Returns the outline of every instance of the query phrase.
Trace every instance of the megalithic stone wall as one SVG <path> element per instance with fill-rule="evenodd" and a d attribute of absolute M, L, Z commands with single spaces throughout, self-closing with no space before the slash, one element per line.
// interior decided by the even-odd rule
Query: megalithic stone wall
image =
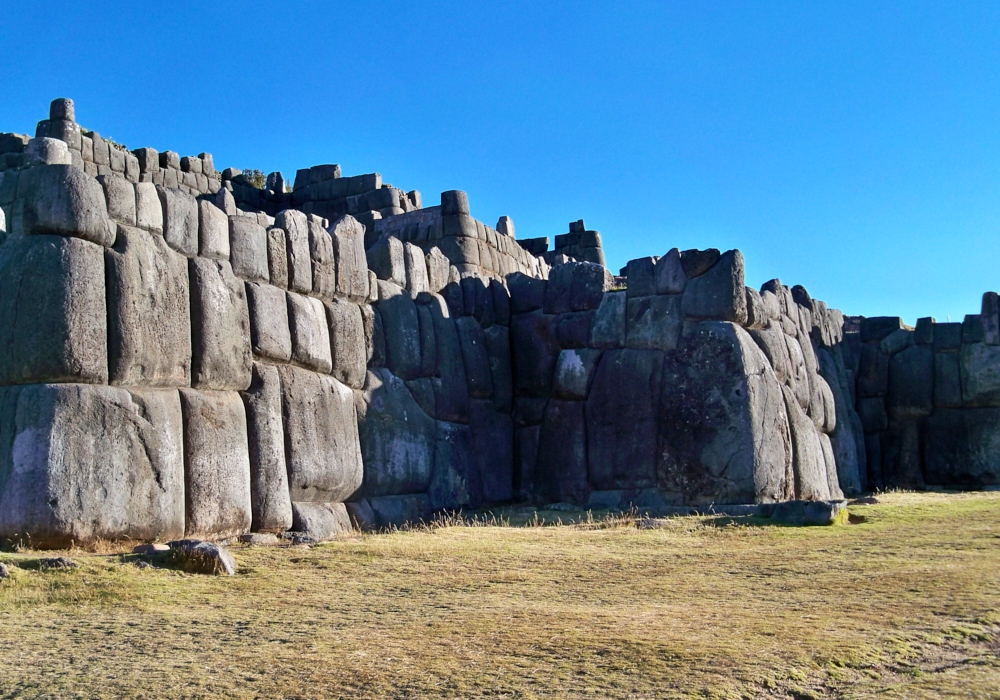
<path fill-rule="evenodd" d="M 848 362 L 856 371 L 857 409 L 863 423 L 868 454 L 869 482 L 872 488 L 979 487 L 1000 485 L 1000 319 L 996 292 L 984 293 L 980 315 L 967 315 L 962 323 L 938 323 L 930 317 L 919 319 L 915 328 L 906 326 L 899 317 L 853 318 Z"/>

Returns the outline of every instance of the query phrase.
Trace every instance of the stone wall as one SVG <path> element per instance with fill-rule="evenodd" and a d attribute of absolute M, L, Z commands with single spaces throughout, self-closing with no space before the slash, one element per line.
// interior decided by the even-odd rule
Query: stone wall
<path fill-rule="evenodd" d="M 980 315 L 967 315 L 962 323 L 938 323 L 932 318 L 921 318 L 914 329 L 905 325 L 899 317 L 855 318 L 856 330 L 849 334 L 851 350 L 848 363 L 855 369 L 857 409 L 865 428 L 870 484 L 872 488 L 979 487 L 1000 485 L 1000 322 L 996 292 L 985 293 Z"/>

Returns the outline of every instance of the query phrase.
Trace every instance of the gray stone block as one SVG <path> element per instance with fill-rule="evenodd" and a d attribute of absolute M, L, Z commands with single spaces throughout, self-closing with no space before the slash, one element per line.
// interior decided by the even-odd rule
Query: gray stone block
<path fill-rule="evenodd" d="M 900 352 L 913 345 L 914 334 L 912 330 L 906 329 L 899 329 L 889 334 L 879 342 L 879 351 L 890 358 Z"/>
<path fill-rule="evenodd" d="M 21 217 L 23 232 L 31 234 L 53 234 L 76 237 L 104 246 L 113 245 L 117 228 L 109 217 L 104 193 L 101 186 L 96 180 L 70 165 L 46 165 L 31 168 L 22 172 L 18 178 L 17 195 L 23 206 Z"/>
<path fill-rule="evenodd" d="M 611 348 L 624 347 L 626 340 L 626 292 L 609 292 L 604 294 L 600 305 L 596 312 L 591 334 L 591 345 L 596 348 Z"/>
<path fill-rule="evenodd" d="M 572 285 L 574 273 L 574 264 L 567 263 L 553 267 L 545 290 L 543 310 L 546 314 L 558 314 L 572 311 Z"/>
<path fill-rule="evenodd" d="M 392 282 L 379 280 L 378 284 L 379 294 L 378 310 L 382 320 L 385 339 L 386 365 L 393 373 L 405 380 L 419 377 L 421 368 L 419 319 L 415 304 L 409 294 Z"/>
<path fill-rule="evenodd" d="M 333 239 L 328 231 L 311 220 L 308 224 L 308 234 L 310 257 L 312 268 L 312 293 L 323 299 L 332 299 L 336 292 L 337 282 L 337 272 L 335 260 Z"/>
<path fill-rule="evenodd" d="M 511 314 L 509 293 L 502 283 L 494 279 L 489 281 L 489 287 L 491 295 L 494 323 L 500 324 L 504 326 L 509 326 Z"/>
<path fill-rule="evenodd" d="M 672 350 L 676 348 L 683 323 L 680 295 L 661 295 L 659 296 L 646 296 L 628 299 L 627 314 L 627 335 L 626 346 L 635 349 Z"/>
<path fill-rule="evenodd" d="M 625 271 L 628 281 L 627 292 L 628 298 L 653 295 L 657 293 L 657 289 L 655 273 L 658 258 L 650 257 L 645 257 L 629 261 Z"/>
<path fill-rule="evenodd" d="M 865 432 L 870 433 L 882 431 L 888 429 L 888 417 L 885 405 L 885 399 L 881 397 L 859 398 L 857 410 L 861 420 Z"/>
<path fill-rule="evenodd" d="M 431 310 L 426 304 L 417 305 L 420 337 L 420 351 L 421 363 L 420 374 L 424 377 L 430 377 L 437 374 L 437 354 L 435 332 Z"/>
<path fill-rule="evenodd" d="M 163 211 L 163 231 L 166 242 L 175 250 L 190 257 L 197 255 L 199 250 L 199 216 L 197 200 L 193 196 L 179 190 L 157 186 L 157 191 Z"/>
<path fill-rule="evenodd" d="M 250 383 L 252 358 L 249 315 L 244 284 L 233 275 L 229 262 L 192 257 L 189 261 L 189 274 L 191 293 L 192 386 L 201 389 L 228 390 L 246 390 Z"/>
<path fill-rule="evenodd" d="M 658 424 L 658 486 L 674 500 L 687 504 L 770 502 L 787 499 L 792 493 L 792 446 L 781 388 L 766 359 L 745 330 L 733 323 L 703 322 L 686 326 L 677 350 L 667 356 L 664 365 Z M 808 427 L 815 433 L 811 420 Z"/>
<path fill-rule="evenodd" d="M 438 420 L 436 426 L 434 457 L 434 467 L 428 493 L 430 506 L 436 509 L 456 509 L 473 504 L 477 494 L 481 493 L 478 466 L 473 457 L 472 431 L 468 425 Z"/>
<path fill-rule="evenodd" d="M 664 256 L 657 260 L 654 273 L 655 293 L 660 294 L 679 294 L 683 292 L 686 281 L 686 276 L 678 249 L 673 248 Z"/>
<path fill-rule="evenodd" d="M 353 217 L 348 215 L 340 218 L 330 226 L 329 231 L 333 238 L 337 272 L 336 293 L 356 303 L 363 303 L 370 295 L 368 269 L 364 246 L 365 227 Z"/>
<path fill-rule="evenodd" d="M 802 409 L 789 388 L 783 386 L 782 390 L 784 394 L 786 411 L 791 432 L 795 491 L 795 498 L 802 500 L 830 500 L 830 491 L 825 461 L 817 429 L 813 423 Z"/>
<path fill-rule="evenodd" d="M 25 237 L 9 237 L 0 249 L 0 345 L 0 384 L 60 382 L 106 383 L 108 379 L 106 294 L 105 289 L 104 249 L 84 240 L 60 236 L 37 235 Z"/>
<path fill-rule="evenodd" d="M 411 243 L 406 242 L 404 246 L 404 262 L 406 281 L 406 288 L 414 298 L 420 293 L 429 291 L 430 289 L 425 258 L 423 251 Z"/>
<path fill-rule="evenodd" d="M 133 184 L 122 178 L 115 176 L 99 176 L 98 180 L 103 188 L 108 209 L 108 214 L 113 221 L 129 226 L 136 226 L 136 192 Z"/>
<path fill-rule="evenodd" d="M 290 366 L 280 366 L 278 370 L 282 387 L 282 419 L 285 432 L 286 460 L 292 502 L 342 502 L 350 499 L 361 487 L 363 475 L 361 451 L 353 392 L 331 377 Z"/>
<path fill-rule="evenodd" d="M 161 235 L 163 234 L 163 209 L 155 185 L 149 182 L 142 182 L 135 185 L 136 193 L 136 219 L 138 227 Z"/>
<path fill-rule="evenodd" d="M 472 440 L 473 454 L 478 470 L 480 489 L 472 503 L 502 503 L 510 501 L 514 495 L 513 486 L 514 482 L 513 425 L 510 416 L 496 411 L 492 401 L 480 400 L 472 400 L 470 406 L 470 424 Z"/>
<path fill-rule="evenodd" d="M 289 326 L 292 342 L 291 362 L 318 372 L 329 373 L 332 367 L 332 363 L 329 327 L 323 302 L 318 299 L 287 292 Z"/>
<path fill-rule="evenodd" d="M 581 348 L 579 349 L 566 349 L 562 350 L 556 363 L 552 394 L 555 398 L 583 400 L 587 398 L 594 372 L 602 351 L 593 349 Z"/>
<path fill-rule="evenodd" d="M 406 287 L 406 275 L 403 243 L 394 237 L 387 237 L 381 239 L 366 251 L 368 269 L 374 271 L 379 280 L 391 282 L 400 287 Z"/>
<path fill-rule="evenodd" d="M 228 218 L 223 214 L 223 220 L 226 224 L 225 234 L 227 238 L 226 250 L 235 275 L 247 281 L 267 283 L 270 279 L 268 253 L 268 233 L 262 225 L 247 217 L 236 217 Z M 200 204 L 209 207 L 216 212 L 223 213 L 209 203 L 201 202 Z"/>
<path fill-rule="evenodd" d="M 250 472 L 250 483 L 252 526 L 254 532 L 283 532 L 292 527 L 292 505 L 290 500 L 284 450 L 284 436 L 281 413 L 281 387 L 277 367 L 253 363 L 253 378 L 249 389 L 241 394 L 246 413 Z"/>
<path fill-rule="evenodd" d="M 766 328 L 769 322 L 769 316 L 761 296 L 757 291 L 750 287 L 745 288 L 747 311 L 747 319 L 745 327 L 748 329 L 761 329 Z"/>
<path fill-rule="evenodd" d="M 454 321 L 450 318 L 447 305 L 440 295 L 432 295 L 431 302 L 427 307 L 430 311 L 435 334 L 436 364 L 439 374 L 433 378 L 436 418 L 440 420 L 463 423 L 468 422 L 469 402 L 468 386 L 466 380 L 463 356 L 458 334 Z"/>
<path fill-rule="evenodd" d="M 868 318 L 862 318 L 860 331 L 861 335 L 861 340 L 863 343 L 874 342 L 879 342 L 891 333 L 899 329 L 904 328 L 904 324 L 901 318 L 897 317 L 872 317 Z"/>
<path fill-rule="evenodd" d="M 255 356 L 278 362 L 287 362 L 291 360 L 292 352 L 292 343 L 288 315 L 288 304 L 285 291 L 271 285 L 246 282 L 246 292 L 250 323 L 250 338 L 252 351 Z"/>
<path fill-rule="evenodd" d="M 288 278 L 288 287 L 293 291 L 307 294 L 312 291 L 312 269 L 310 256 L 308 220 L 305 214 L 296 210 L 284 210 L 277 215 L 275 221 L 276 225 L 285 231 Z"/>
<path fill-rule="evenodd" d="M 184 426 L 183 448 L 185 471 L 186 537 L 219 538 L 239 535 L 249 531 L 252 521 L 250 474 L 246 413 L 240 396 L 237 392 L 181 389 L 180 394 Z"/>
<path fill-rule="evenodd" d="M 935 407 L 958 408 L 962 407 L 962 391 L 959 355 L 955 353 L 934 353 L 934 379 L 933 398 Z"/>
<path fill-rule="evenodd" d="M 0 460 L 0 539 L 29 535 L 33 547 L 63 547 L 95 543 L 100 539 L 162 540 L 180 536 L 184 533 L 184 474 L 181 410 L 176 390 L 127 390 L 115 387 L 72 384 L 39 384 L 0 389 L 0 403 L 5 436 Z"/>
<path fill-rule="evenodd" d="M 108 370 L 110 383 L 129 386 L 185 387 L 190 385 L 192 360 L 190 292 L 187 259 L 169 248 L 162 237 L 143 230 L 120 226 L 115 245 L 105 252 L 106 273 L 108 340 Z"/>
<path fill-rule="evenodd" d="M 230 223 L 226 213 L 211 202 L 204 200 L 197 200 L 199 219 L 199 254 L 203 257 L 214 258 L 226 260 L 230 258 L 230 238 L 229 233 Z M 234 272 L 236 267 L 234 262 Z M 263 281 L 267 281 L 265 276 Z"/>
<path fill-rule="evenodd" d="M 332 375 L 347 386 L 361 390 L 365 382 L 367 359 L 367 343 L 362 310 L 357 304 L 341 299 L 335 299 L 325 304 L 331 347 Z"/>
<path fill-rule="evenodd" d="M 467 194 L 464 191 L 456 190 L 441 192 L 441 212 L 443 216 L 454 215 L 468 215 L 470 211 Z"/>
<path fill-rule="evenodd" d="M 962 340 L 962 323 L 937 323 L 934 329 L 934 349 L 935 353 L 944 352 L 956 352 L 961 348 Z"/>
<path fill-rule="evenodd" d="M 924 465 L 926 483 L 934 485 L 949 485 L 953 487 L 979 488 L 1000 485 L 1000 408 L 982 408 L 958 410 L 941 408 L 926 420 L 926 431 L 924 435 Z"/>
<path fill-rule="evenodd" d="M 510 342 L 509 331 L 506 326 L 495 325 L 484 331 L 491 372 L 493 391 L 493 397 L 496 410 L 509 414 L 512 410 L 513 396 L 513 380 L 511 368 Z"/>
<path fill-rule="evenodd" d="M 542 308 L 546 297 L 547 281 L 530 277 L 520 272 L 517 272 L 507 276 L 507 282 L 510 293 L 511 313 L 515 315 L 528 313 Z"/>
<path fill-rule="evenodd" d="M 555 336 L 554 317 L 539 312 L 514 316 L 511 322 L 511 347 L 514 375 L 515 391 L 518 395 L 529 396 L 548 396 L 556 360 L 560 349 Z"/>
<path fill-rule="evenodd" d="M 747 319 L 746 299 L 744 280 L 744 266 L 742 254 L 737 249 L 724 253 L 715 265 L 700 276 L 687 282 L 683 296 L 682 309 L 685 317 L 696 319 L 712 319 L 745 324 Z"/>
<path fill-rule="evenodd" d="M 861 353 L 857 378 L 857 392 L 860 397 L 885 396 L 888 389 L 888 377 L 889 357 L 880 351 L 878 344 L 870 343 L 863 346 Z"/>
<path fill-rule="evenodd" d="M 37 137 L 29 140 L 24 152 L 24 161 L 26 166 L 63 165 L 72 165 L 72 160 L 70 151 L 66 143 L 60 139 L 44 137 Z"/>
<path fill-rule="evenodd" d="M 838 524 L 846 524 L 846 503 L 841 500 L 798 500 L 777 504 L 771 516 L 772 521 L 787 525 L 800 526 L 826 526 Z"/>
<path fill-rule="evenodd" d="M 271 284 L 282 289 L 288 289 L 288 262 L 286 250 L 285 230 L 275 227 L 267 230 L 267 259 Z"/>
<path fill-rule="evenodd" d="M 934 381 L 934 355 L 930 347 L 925 345 L 914 345 L 892 356 L 889 365 L 889 385 L 886 403 L 889 413 L 897 418 L 905 416 L 917 417 L 929 415 L 933 409 Z"/>
<path fill-rule="evenodd" d="M 354 531 L 345 503 L 322 503 L 296 502 L 292 504 L 293 516 L 293 531 L 304 533 L 319 542 L 331 541 Z"/>
<path fill-rule="evenodd" d="M 548 402 L 540 432 L 534 476 L 535 494 L 551 501 L 568 501 L 576 503 L 585 503 L 589 494 L 586 425 L 584 413 L 584 403 L 579 401 L 565 401 L 552 399 Z"/>
<path fill-rule="evenodd" d="M 962 393 L 963 403 L 966 407 L 982 408 L 989 407 L 1000 407 L 1000 346 L 979 343 L 963 344 L 960 352 Z"/>
<path fill-rule="evenodd" d="M 700 276 L 713 267 L 720 259 L 720 251 L 716 249 L 708 249 L 704 250 L 690 249 L 680 253 L 682 267 L 688 279 Z"/>
<path fill-rule="evenodd" d="M 470 397 L 484 399 L 492 397 L 492 377 L 484 332 L 478 322 L 473 317 L 462 317 L 455 321 L 467 378 Z"/>
<path fill-rule="evenodd" d="M 793 382 L 791 361 L 785 336 L 779 325 L 772 322 L 766 328 L 749 330 L 750 334 L 767 359 L 779 382 L 791 384 Z"/>
<path fill-rule="evenodd" d="M 425 257 L 425 262 L 427 270 L 428 289 L 433 293 L 438 293 L 447 285 L 450 271 L 450 262 L 446 256 L 436 246 L 431 248 Z"/>
<path fill-rule="evenodd" d="M 358 422 L 363 461 L 366 466 L 363 491 L 366 496 L 398 495 L 425 492 L 430 485 L 433 466 L 436 429 L 435 422 L 415 401 L 403 381 L 383 367 L 368 373 L 363 402 L 358 408 Z"/>

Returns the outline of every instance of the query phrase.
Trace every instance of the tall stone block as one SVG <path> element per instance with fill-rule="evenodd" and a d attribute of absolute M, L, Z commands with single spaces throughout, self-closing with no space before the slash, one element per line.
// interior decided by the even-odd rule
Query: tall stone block
<path fill-rule="evenodd" d="M 744 264 L 742 254 L 737 249 L 724 253 L 714 265 L 705 273 L 687 281 L 683 294 L 682 311 L 686 317 L 698 319 L 713 319 L 745 324 L 747 319 L 746 299 L 744 280 Z"/>
<path fill-rule="evenodd" d="M 368 266 L 364 247 L 365 227 L 349 214 L 334 222 L 329 229 L 333 238 L 335 259 L 337 268 L 337 294 L 357 303 L 365 302 L 369 294 Z"/>
<path fill-rule="evenodd" d="M 192 257 L 189 261 L 191 300 L 192 355 L 192 386 L 201 389 L 226 390 L 246 390 L 250 383 L 252 358 L 249 315 L 244 284 L 233 275 L 229 262 Z"/>
<path fill-rule="evenodd" d="M 198 204 L 194 197 L 179 190 L 157 186 L 157 190 L 163 211 L 163 234 L 166 241 L 171 248 L 189 257 L 198 255 L 199 249 L 199 217 Z"/>
<path fill-rule="evenodd" d="M 23 207 L 21 218 L 24 232 L 31 234 L 52 234 L 77 237 L 104 246 L 109 246 L 114 243 L 116 227 L 109 217 L 104 193 L 101 186 L 96 180 L 70 165 L 43 165 L 34 167 L 22 172 L 17 182 L 17 196 Z"/>
<path fill-rule="evenodd" d="M 246 282 L 246 291 L 250 321 L 250 335 L 253 354 L 258 357 L 279 362 L 289 362 L 292 354 L 292 342 L 288 314 L 288 305 L 285 291 L 271 285 Z"/>
<path fill-rule="evenodd" d="M 0 384 L 60 382 L 106 383 L 108 379 L 106 298 L 103 248 L 81 239 L 58 236 L 37 235 L 26 237 L 10 237 L 0 248 Z"/>
<path fill-rule="evenodd" d="M 185 521 L 183 443 L 180 404 L 176 390 L 127 390 L 115 387 L 72 384 L 39 384 L 0 389 L 0 424 L 4 433 L 0 455 L 0 539 L 29 535 L 33 546 L 62 547 L 104 539 L 165 540 L 183 535 Z"/>
<path fill-rule="evenodd" d="M 183 449 L 185 469 L 186 536 L 192 537 L 217 538 L 235 536 L 249 531 L 252 524 L 251 484 L 246 413 L 240 396 L 237 392 L 182 389 L 180 393 L 184 427 Z"/>
<path fill-rule="evenodd" d="M 228 245 L 227 246 L 228 256 L 235 275 L 247 281 L 266 283 L 270 281 L 268 250 L 268 234 L 262 225 L 247 217 L 232 217 L 227 220 Z"/>
<path fill-rule="evenodd" d="M 253 378 L 250 388 L 241 394 L 247 416 L 248 451 L 250 466 L 250 484 L 252 523 L 252 530 L 256 532 L 284 532 L 292 526 L 292 504 L 290 499 L 285 459 L 282 419 L 281 386 L 277 368 L 273 366 L 255 363 L 253 367 Z"/>
<path fill-rule="evenodd" d="M 319 299 L 303 296 L 290 292 L 287 294 L 288 306 L 288 315 L 292 344 L 292 362 L 307 368 L 328 374 L 332 366 L 329 329 L 323 304 Z"/>
<path fill-rule="evenodd" d="M 309 247 L 312 270 L 312 293 L 323 299 L 331 299 L 336 291 L 336 269 L 333 240 L 330 234 L 316 222 L 310 221 L 308 225 Z"/>
<path fill-rule="evenodd" d="M 289 289 L 305 294 L 312 292 L 312 266 L 310 257 L 308 219 L 302 212 L 295 210 L 284 210 L 278 214 L 275 220 L 276 225 L 285 231 L 285 241 Z"/>
<path fill-rule="evenodd" d="M 367 362 L 367 346 L 363 313 L 357 304 L 341 299 L 335 299 L 325 304 L 330 337 L 332 368 L 331 372 L 334 377 L 346 385 L 355 389 L 360 389 L 364 386 Z"/>
<path fill-rule="evenodd" d="M 393 373 L 405 380 L 413 379 L 419 376 L 421 367 L 419 319 L 415 304 L 407 292 L 392 282 L 379 280 L 378 284 L 379 294 L 378 310 L 382 319 L 385 338 L 386 364 Z"/>
<path fill-rule="evenodd" d="M 118 232 L 115 245 L 105 252 L 107 287 L 109 379 L 111 383 L 126 386 L 182 387 L 190 385 L 192 355 L 190 317 L 190 296 L 187 259 L 169 248 L 162 237 L 143 230 L 121 226 Z"/>

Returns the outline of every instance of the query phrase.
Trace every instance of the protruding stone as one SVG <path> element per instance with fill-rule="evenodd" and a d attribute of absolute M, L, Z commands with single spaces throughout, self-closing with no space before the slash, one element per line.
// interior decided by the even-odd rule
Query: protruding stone
<path fill-rule="evenodd" d="M 686 276 L 682 262 L 680 253 L 677 248 L 673 248 L 665 255 L 657 260 L 654 273 L 655 290 L 656 294 L 679 294 L 683 292 L 686 281 Z"/>
<path fill-rule="evenodd" d="M 702 275 L 714 266 L 720 260 L 720 251 L 716 249 L 709 249 L 703 250 L 691 249 L 680 253 L 682 266 L 686 276 L 689 279 Z"/>
<path fill-rule="evenodd" d="M 192 386 L 197 388 L 223 390 L 245 390 L 250 385 L 252 356 L 250 342 L 250 325 L 244 284 L 233 275 L 229 262 L 192 257 L 189 261 L 191 293 L 192 343 Z"/>
<path fill-rule="evenodd" d="M 310 256 L 308 219 L 302 212 L 295 210 L 284 210 L 277 215 L 274 223 L 285 231 L 288 278 L 288 287 L 293 291 L 307 294 L 312 291 L 312 268 Z"/>
<path fill-rule="evenodd" d="M 17 197 L 23 201 L 22 222 L 23 232 L 31 234 L 54 234 L 79 238 L 108 247 L 114 244 L 116 228 L 108 215 L 103 189 L 96 180 L 70 165 L 46 165 L 32 168 L 20 173 L 17 183 Z"/>
<path fill-rule="evenodd" d="M 732 250 L 721 256 L 716 264 L 704 273 L 687 283 L 683 295 L 682 310 L 685 317 L 699 319 L 712 319 L 745 324 L 747 317 L 743 257 L 739 250 Z"/>
<path fill-rule="evenodd" d="M 319 299 L 304 296 L 287 292 L 289 325 L 292 342 L 292 362 L 318 372 L 329 373 L 332 367 L 331 351 L 329 329 L 323 304 Z"/>
<path fill-rule="evenodd" d="M 454 215 L 470 215 L 470 210 L 467 194 L 464 191 L 456 190 L 441 192 L 441 212 L 443 216 Z"/>

